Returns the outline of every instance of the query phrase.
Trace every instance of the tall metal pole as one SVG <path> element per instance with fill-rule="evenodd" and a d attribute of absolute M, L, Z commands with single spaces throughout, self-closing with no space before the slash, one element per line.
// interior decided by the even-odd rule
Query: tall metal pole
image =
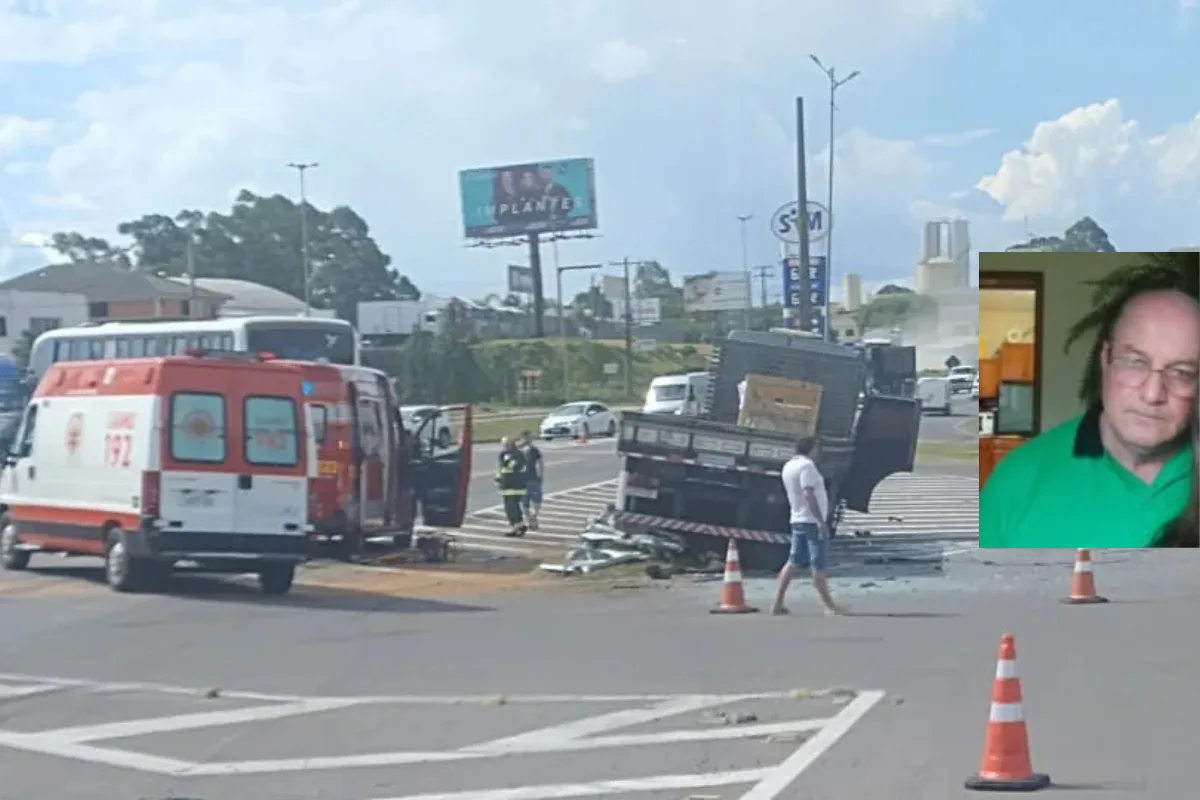
<path fill-rule="evenodd" d="M 750 330 L 750 312 L 752 289 L 752 277 L 749 264 L 747 234 L 747 223 L 754 215 L 747 214 L 736 216 L 740 226 L 740 236 L 742 268 L 746 284 L 746 305 L 743 310 L 743 326 L 746 330 Z"/>
<path fill-rule="evenodd" d="M 797 176 L 798 242 L 799 259 L 804 287 L 800 293 L 800 327 L 806 331 L 812 331 L 812 315 L 811 296 L 808 284 L 808 270 L 810 258 L 810 246 L 807 219 L 806 151 L 805 136 L 804 102 L 802 97 L 796 97 L 796 118 Z"/>
<path fill-rule="evenodd" d="M 625 345 L 625 392 L 627 396 L 632 395 L 632 377 L 633 353 L 631 293 L 630 261 L 627 256 L 623 261 L 624 291 L 624 323 Z"/>
<path fill-rule="evenodd" d="M 860 72 L 855 70 L 844 78 L 838 80 L 834 66 L 826 68 L 816 55 L 810 55 L 811 59 L 828 78 L 830 87 L 829 98 L 829 156 L 827 174 L 828 178 L 827 197 L 827 207 L 830 218 L 826 235 L 825 300 L 826 338 L 832 339 L 832 327 L 830 323 L 831 311 L 832 247 L 833 216 L 835 127 L 836 107 L 836 93 L 838 89 L 858 76 Z"/>
<path fill-rule="evenodd" d="M 196 314 L 196 281 L 193 236 L 193 232 L 189 227 L 187 231 L 186 254 L 186 267 L 189 284 L 189 307 L 188 319 L 194 319 Z"/>
<path fill-rule="evenodd" d="M 318 162 L 290 162 L 288 166 L 296 170 L 299 178 L 300 205 L 301 247 L 305 308 L 304 313 L 305 317 L 310 316 L 311 304 L 311 280 L 308 249 L 307 211 L 306 188 L 306 174 L 307 170 L 318 167 Z"/>
<path fill-rule="evenodd" d="M 569 358 L 567 346 L 565 313 L 562 280 L 562 270 L 560 266 L 557 239 L 552 239 L 552 253 L 553 263 L 556 275 L 557 291 L 557 299 L 559 318 L 559 335 L 563 358 L 563 382 L 564 402 L 570 402 L 569 375 Z"/>

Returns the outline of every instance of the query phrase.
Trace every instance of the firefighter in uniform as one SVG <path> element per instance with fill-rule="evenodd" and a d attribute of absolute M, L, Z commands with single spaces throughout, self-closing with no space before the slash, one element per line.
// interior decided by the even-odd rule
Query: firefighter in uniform
<path fill-rule="evenodd" d="M 518 537 L 523 536 L 527 530 L 523 512 L 523 507 L 526 491 L 527 474 L 526 461 L 522 452 L 511 439 L 505 437 L 501 442 L 501 448 L 496 476 L 496 480 L 501 494 L 506 517 L 511 529 L 507 536 Z"/>

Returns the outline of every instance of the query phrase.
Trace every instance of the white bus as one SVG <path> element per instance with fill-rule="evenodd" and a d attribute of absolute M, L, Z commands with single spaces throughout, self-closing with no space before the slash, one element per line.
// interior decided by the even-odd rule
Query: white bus
<path fill-rule="evenodd" d="M 49 366 L 56 362 L 148 357 L 179 354 L 196 349 L 220 351 L 267 352 L 278 358 L 301 361 L 320 361 L 343 365 L 359 365 L 359 350 L 356 331 L 350 323 L 337 318 L 252 316 L 237 318 L 189 321 L 108 322 L 56 329 L 41 334 L 33 343 L 28 368 L 38 380 Z"/>

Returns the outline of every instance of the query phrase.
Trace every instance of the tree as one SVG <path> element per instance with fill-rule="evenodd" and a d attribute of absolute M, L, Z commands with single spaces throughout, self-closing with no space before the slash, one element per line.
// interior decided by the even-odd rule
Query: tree
<path fill-rule="evenodd" d="M 910 291 L 886 293 L 881 292 L 853 313 L 857 326 L 862 330 L 902 327 L 906 320 L 934 312 L 937 306 L 936 300 L 931 297 L 914 293 Z"/>
<path fill-rule="evenodd" d="M 911 295 L 916 293 L 913 290 L 903 286 L 894 284 L 886 284 L 876 292 L 876 296 L 899 295 Z"/>
<path fill-rule="evenodd" d="M 104 238 L 88 236 L 74 232 L 60 232 L 52 235 L 50 245 L 52 249 L 68 258 L 72 263 L 114 263 L 126 268 L 130 266 L 128 255 L 122 250 L 114 246 Z"/>
<path fill-rule="evenodd" d="M 594 319 L 612 319 L 614 315 L 613 304 L 605 298 L 600 287 L 593 286 L 588 289 L 575 295 L 571 303 L 573 311 L 573 316 L 577 319 L 589 318 Z"/>
<path fill-rule="evenodd" d="M 635 296 L 644 299 L 659 299 L 661 314 L 664 319 L 677 319 L 684 315 L 682 290 L 673 286 L 669 271 L 655 261 L 647 261 L 639 264 L 636 270 L 634 281 Z"/>
<path fill-rule="evenodd" d="M 169 277 L 187 276 L 189 259 L 197 277 L 235 278 L 267 285 L 301 299 L 306 294 L 301 246 L 299 205 L 283 195 L 260 196 L 243 189 L 228 214 L 187 209 L 172 216 L 156 213 L 119 224 L 118 233 L 133 240 L 132 248 L 139 268 Z M 306 203 L 310 287 L 313 306 L 334 309 L 339 317 L 355 323 L 357 304 L 365 300 L 420 299 L 420 292 L 407 278 L 399 275 L 371 236 L 367 223 L 347 205 L 324 211 Z M 108 256 L 117 251 L 108 242 L 67 232 L 54 235 L 51 245 L 74 260 Z"/>
<path fill-rule="evenodd" d="M 1009 246 L 1006 251 L 1074 252 L 1117 252 L 1110 241 L 1107 233 L 1091 216 L 1085 216 L 1068 227 L 1062 236 L 1054 236 L 1034 237 L 1025 242 Z"/>

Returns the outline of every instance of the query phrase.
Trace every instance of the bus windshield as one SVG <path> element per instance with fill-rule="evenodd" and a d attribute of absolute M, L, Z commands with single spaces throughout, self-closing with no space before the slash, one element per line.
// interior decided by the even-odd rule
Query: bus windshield
<path fill-rule="evenodd" d="M 353 365 L 355 361 L 355 341 L 352 327 L 345 323 L 336 323 L 328 325 L 310 324 L 267 323 L 253 323 L 246 326 L 246 345 L 249 352 L 270 353 L 281 359 L 301 361 L 321 361 L 342 365 Z"/>

